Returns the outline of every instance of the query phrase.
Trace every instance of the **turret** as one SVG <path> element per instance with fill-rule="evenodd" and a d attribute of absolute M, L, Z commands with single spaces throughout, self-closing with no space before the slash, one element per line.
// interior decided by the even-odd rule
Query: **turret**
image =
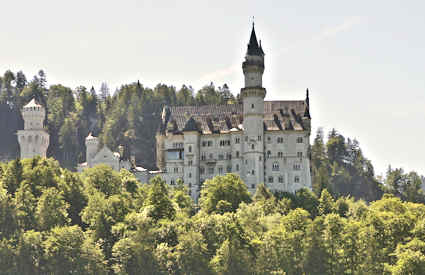
<path fill-rule="evenodd" d="M 24 129 L 27 130 L 39 130 L 44 128 L 43 124 L 45 117 L 45 111 L 44 107 L 39 104 L 34 100 L 36 99 L 32 99 L 28 104 L 24 106 L 22 110 L 22 114 L 24 121 Z"/>
<path fill-rule="evenodd" d="M 245 172 L 246 178 L 244 179 L 247 184 L 249 189 L 254 192 L 257 184 L 264 182 L 264 142 L 264 100 L 266 93 L 266 89 L 262 87 L 262 77 L 264 70 L 264 52 L 261 46 L 258 42 L 255 32 L 254 24 L 253 24 L 249 42 L 245 59 L 242 65 L 245 81 L 245 87 L 241 89 L 241 96 L 243 104 L 243 112 L 244 144 Z"/>
<path fill-rule="evenodd" d="M 91 167 L 92 161 L 96 154 L 98 150 L 98 148 L 99 142 L 97 137 L 94 137 L 90 132 L 89 134 L 85 139 L 86 149 L 86 161 L 89 167 Z"/>
<path fill-rule="evenodd" d="M 24 120 L 24 129 L 17 132 L 18 139 L 19 145 L 20 143 L 21 158 L 31 158 L 37 156 L 46 157 L 46 154 L 49 143 L 49 135 L 44 128 L 44 121 L 46 113 L 44 107 L 36 102 L 33 98 L 29 103 L 24 106 L 22 110 L 22 116 Z"/>

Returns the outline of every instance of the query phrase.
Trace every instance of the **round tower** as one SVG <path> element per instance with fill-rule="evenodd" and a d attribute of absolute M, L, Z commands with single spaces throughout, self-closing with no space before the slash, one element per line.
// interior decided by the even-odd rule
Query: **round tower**
<path fill-rule="evenodd" d="M 264 100 L 266 93 L 266 89 L 262 87 L 262 77 L 264 70 L 264 53 L 260 43 L 258 43 L 255 32 L 254 23 L 253 25 L 246 55 L 242 67 L 245 79 L 245 87 L 241 89 L 241 94 L 243 105 L 243 114 L 244 138 L 245 180 L 250 190 L 255 191 L 256 185 L 260 183 L 264 183 L 264 133 Z"/>
<path fill-rule="evenodd" d="M 89 167 L 91 167 L 94 156 L 95 157 L 98 150 L 98 144 L 99 146 L 98 138 L 91 135 L 93 134 L 89 133 L 85 140 L 86 150 L 86 161 Z"/>
<path fill-rule="evenodd" d="M 44 107 L 39 104 L 33 98 L 28 104 L 23 107 L 22 112 L 22 116 L 24 120 L 24 130 L 19 130 L 17 134 L 19 145 L 20 143 L 21 158 L 31 158 L 37 156 L 46 157 L 46 154 L 49 143 L 49 135 L 45 129 L 43 124 L 45 117 L 46 113 Z"/>

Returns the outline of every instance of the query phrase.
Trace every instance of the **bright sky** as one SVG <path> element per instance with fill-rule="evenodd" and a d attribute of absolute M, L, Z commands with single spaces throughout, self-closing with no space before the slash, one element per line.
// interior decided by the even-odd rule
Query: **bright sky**
<path fill-rule="evenodd" d="M 44 69 L 50 84 L 60 83 L 73 88 L 79 85 L 100 87 L 101 82 L 106 81 L 112 90 L 121 85 L 139 80 L 146 86 L 153 87 L 159 82 L 179 87 L 184 83 L 198 89 L 212 81 L 218 86 L 227 83 L 235 95 L 243 85 L 243 77 L 241 67 L 251 28 L 251 17 L 255 15 L 256 31 L 266 54 L 266 68 L 263 84 L 267 89 L 267 100 L 303 99 L 307 86 L 311 93 L 313 127 L 324 127 L 326 132 L 334 127 L 347 137 L 357 138 L 366 156 L 371 159 L 378 174 L 383 173 L 388 164 L 425 174 L 424 158 L 425 154 L 425 52 L 425 1 L 358 0 L 354 1 L 329 0 L 313 1 L 253 1 L 243 0 L 221 1 L 187 0 L 183 1 L 101 0 L 76 0 L 70 1 L 48 0 L 23 0 L 0 3 L 0 72 L 23 70 L 29 79 L 40 69 Z"/>

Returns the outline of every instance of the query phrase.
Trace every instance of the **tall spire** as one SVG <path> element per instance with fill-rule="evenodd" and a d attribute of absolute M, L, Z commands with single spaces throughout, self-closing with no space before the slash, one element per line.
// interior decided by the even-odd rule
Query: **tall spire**
<path fill-rule="evenodd" d="M 255 55 L 264 56 L 264 53 L 261 47 L 258 43 L 255 31 L 254 22 L 252 24 L 252 29 L 250 38 L 248 46 L 247 53 L 249 55 Z"/>

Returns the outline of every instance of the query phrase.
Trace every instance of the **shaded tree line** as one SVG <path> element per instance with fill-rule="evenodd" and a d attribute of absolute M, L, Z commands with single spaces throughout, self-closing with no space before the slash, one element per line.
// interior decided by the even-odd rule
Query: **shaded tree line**
<path fill-rule="evenodd" d="M 324 188 L 328 190 L 336 197 L 343 196 L 351 196 L 357 199 L 363 198 L 366 201 L 373 201 L 381 198 L 384 193 L 392 194 L 406 201 L 425 203 L 425 193 L 421 186 L 423 180 L 420 175 L 413 171 L 406 173 L 402 168 L 392 169 L 390 165 L 387 171 L 385 177 L 376 176 L 371 161 L 366 158 L 363 154 L 358 141 L 355 139 L 346 138 L 340 133 L 333 129 L 329 132 L 325 142 L 324 134 L 322 129 L 318 129 L 311 148 L 311 163 L 313 190 L 319 196 Z"/>
<path fill-rule="evenodd" d="M 370 203 L 343 196 L 336 199 L 324 188 L 318 197 L 310 190 L 302 189 L 293 194 L 274 194 L 260 184 L 255 194 L 250 195 L 245 184 L 237 175 L 227 174 L 206 181 L 201 192 L 199 211 L 195 211 L 195 207 L 184 184 L 180 181 L 175 187 L 168 186 L 158 177 L 152 179 L 149 184 L 141 184 L 126 169 L 118 172 L 101 165 L 77 174 L 61 167 L 56 160 L 37 158 L 0 163 L 0 274 L 371 274 L 425 274 L 425 204 L 406 202 L 391 194 L 384 195 L 382 199 Z"/>
<path fill-rule="evenodd" d="M 90 132 L 99 137 L 102 144 L 106 144 L 113 150 L 117 150 L 121 144 L 124 149 L 124 157 L 134 155 L 138 164 L 149 169 L 155 169 L 155 135 L 161 116 L 163 105 L 195 105 L 231 103 L 237 101 L 225 83 L 222 87 L 216 87 L 212 82 L 195 92 L 191 86 L 183 85 L 180 89 L 160 83 L 152 89 L 144 86 L 138 82 L 121 86 L 112 96 L 106 83 L 102 84 L 99 91 L 82 86 L 72 89 L 59 84 L 47 86 L 47 79 L 45 73 L 41 70 L 32 80 L 28 81 L 23 72 L 14 73 L 7 70 L 0 79 L 0 125 L 3 131 L 0 137 L 0 159 L 10 160 L 19 156 L 19 147 L 16 137 L 16 131 L 23 128 L 23 122 L 20 110 L 32 97 L 45 107 L 47 112 L 45 124 L 50 136 L 50 143 L 47 155 L 58 160 L 62 166 L 74 170 L 78 163 L 85 161 L 85 138 Z"/>

